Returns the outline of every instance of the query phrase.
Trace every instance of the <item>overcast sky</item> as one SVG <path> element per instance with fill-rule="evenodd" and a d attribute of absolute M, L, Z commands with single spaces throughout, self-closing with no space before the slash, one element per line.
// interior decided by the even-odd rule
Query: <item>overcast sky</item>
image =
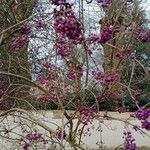
<path fill-rule="evenodd" d="M 143 2 L 143 6 L 146 11 L 150 12 L 150 0 L 144 0 Z"/>

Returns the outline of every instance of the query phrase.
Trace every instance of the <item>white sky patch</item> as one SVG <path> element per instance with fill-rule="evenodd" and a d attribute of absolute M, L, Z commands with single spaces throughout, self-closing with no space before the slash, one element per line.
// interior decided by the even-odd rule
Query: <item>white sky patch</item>
<path fill-rule="evenodd" d="M 143 7 L 146 11 L 150 11 L 150 0 L 144 0 L 142 3 Z"/>

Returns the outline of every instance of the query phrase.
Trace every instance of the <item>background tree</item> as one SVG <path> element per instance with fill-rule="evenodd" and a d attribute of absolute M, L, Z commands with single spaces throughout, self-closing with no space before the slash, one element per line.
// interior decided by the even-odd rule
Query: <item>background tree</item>
<path fill-rule="evenodd" d="M 132 48 L 132 43 L 130 42 L 135 31 L 137 27 L 138 26 L 139 26 L 142 19 L 143 18 L 142 13 L 139 7 L 138 2 L 126 1 L 113 1 L 111 5 L 108 3 L 102 6 L 105 14 L 103 18 L 100 20 L 101 28 L 103 34 L 107 34 L 107 37 L 101 37 L 106 39 L 103 41 L 104 55 L 104 71 L 108 76 L 111 75 L 117 75 L 118 78 L 113 86 L 109 87 L 108 88 L 108 92 L 109 90 L 112 94 L 111 98 L 117 102 L 121 103 L 122 100 L 124 95 L 123 88 L 121 84 L 120 84 L 124 66 L 126 65 L 126 60 L 131 55 L 129 54 L 133 52 Z M 120 32 L 115 30 L 119 27 Z M 132 31 L 130 30 L 132 27 Z M 117 7 L 120 6 L 119 8 Z"/>
<path fill-rule="evenodd" d="M 137 38 L 132 40 L 132 44 L 136 47 L 134 47 L 135 51 L 135 56 L 134 69 L 133 66 L 133 61 L 131 60 L 127 61 L 128 66 L 124 67 L 123 72 L 123 77 L 122 79 L 124 83 L 129 81 L 131 74 L 132 71 L 133 73 L 133 75 L 131 85 L 132 89 L 136 90 L 135 95 L 139 95 L 139 97 L 141 96 L 140 104 L 138 105 L 142 106 L 148 102 L 150 101 L 149 97 L 150 97 L 149 92 L 150 94 L 150 87 L 149 83 L 150 79 L 148 73 L 149 75 L 150 57 L 150 53 L 149 48 L 150 50 L 150 44 L 147 42 L 146 41 L 144 42 Z M 148 34 L 149 30 L 149 23 L 146 16 L 144 15 L 142 16 L 144 17 L 141 21 L 141 26 L 139 26 L 140 31 L 141 30 L 143 34 Z M 124 104 L 127 105 L 134 111 L 137 109 L 134 105 L 129 95 L 127 94 L 124 98 Z M 148 74 L 146 75 L 145 76 L 145 71 Z M 142 33 L 137 33 L 140 34 Z"/>
<path fill-rule="evenodd" d="M 0 70 L 2 71 L 19 75 L 26 77 L 26 78 L 31 79 L 31 76 L 29 68 L 28 57 L 28 35 L 30 31 L 31 30 L 27 27 L 28 21 L 24 21 L 26 19 L 32 15 L 33 8 L 35 7 L 37 1 L 35 0 L 22 0 L 24 1 L 19 0 L 13 1 L 15 0 L 1 0 L 0 3 L 0 31 L 1 35 L 0 50 L 0 65 L 1 63 Z M 20 95 L 20 97 L 24 97 L 26 92 L 30 89 L 21 85 L 26 84 L 24 80 L 20 79 L 16 79 L 15 77 L 9 77 L 5 76 L 1 82 L 5 82 L 6 87 L 5 88 L 5 93 L 4 97 L 9 101 L 10 105 L 14 105 L 16 104 L 18 100 L 13 99 L 13 97 L 19 97 L 16 95 Z M 23 102 L 20 103 L 16 105 L 19 105 Z M 23 21 L 25 22 L 21 23 Z"/>

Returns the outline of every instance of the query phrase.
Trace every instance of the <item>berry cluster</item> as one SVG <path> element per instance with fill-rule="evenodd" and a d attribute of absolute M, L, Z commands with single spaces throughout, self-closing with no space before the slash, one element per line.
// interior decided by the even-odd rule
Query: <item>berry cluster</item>
<path fill-rule="evenodd" d="M 98 42 L 99 40 L 99 36 L 95 34 L 90 34 L 87 40 L 88 42 L 88 44 L 92 44 Z"/>
<path fill-rule="evenodd" d="M 127 48 L 129 49 L 125 49 L 116 53 L 116 58 L 119 60 L 123 60 L 129 56 L 130 56 L 131 52 L 131 48 Z"/>
<path fill-rule="evenodd" d="M 121 52 L 117 52 L 116 57 L 117 58 L 120 60 L 123 60 L 125 56 L 123 52 L 124 51 L 119 51 Z"/>
<path fill-rule="evenodd" d="M 118 27 L 107 27 L 103 28 L 100 34 L 100 37 L 99 42 L 102 44 L 104 44 L 110 40 L 111 40 L 111 39 L 113 35 L 113 33 L 116 33 L 120 31 L 120 28 Z"/>
<path fill-rule="evenodd" d="M 56 39 L 56 42 L 54 46 L 56 49 L 58 57 L 59 56 L 61 56 L 62 60 L 63 59 L 70 56 L 73 50 L 72 42 L 68 41 L 67 43 L 63 38 L 60 38 Z"/>
<path fill-rule="evenodd" d="M 79 71 L 73 69 L 69 69 L 67 70 L 67 74 L 66 74 L 68 79 L 73 80 L 77 79 L 77 78 L 82 76 L 83 75 L 83 71 L 82 68 L 78 68 L 81 70 L 77 70 Z"/>
<path fill-rule="evenodd" d="M 66 102 L 68 100 L 68 96 L 65 92 L 61 92 L 62 90 L 67 89 L 68 84 L 65 84 L 63 80 L 59 82 L 57 82 L 57 79 L 60 77 L 59 74 L 61 70 L 59 67 L 57 67 L 53 64 L 49 62 L 48 64 L 48 62 L 43 64 L 43 70 L 44 68 L 43 74 L 42 74 L 38 77 L 38 81 L 44 88 L 45 89 L 48 91 L 49 91 L 50 95 L 46 96 L 43 94 L 41 94 L 39 98 L 39 102 L 42 104 L 46 104 L 48 102 L 57 102 L 61 100 L 61 102 Z M 58 93 L 59 91 L 59 95 Z"/>
<path fill-rule="evenodd" d="M 28 41 L 28 37 L 25 35 L 23 35 L 20 37 L 13 38 L 11 45 L 11 48 L 14 49 L 19 49 L 23 47 Z"/>
<path fill-rule="evenodd" d="M 150 43 L 150 30 L 141 29 L 137 29 L 137 31 L 135 33 L 135 38 L 140 41 L 144 43 Z"/>
<path fill-rule="evenodd" d="M 19 32 L 21 35 L 25 35 L 23 34 L 28 35 L 31 31 L 31 30 L 29 26 L 25 24 L 23 25 L 21 25 L 19 29 Z"/>
<path fill-rule="evenodd" d="M 25 137 L 29 142 L 36 141 L 40 139 L 44 139 L 42 138 L 42 134 L 40 133 L 36 133 L 30 132 L 32 133 L 28 133 Z"/>
<path fill-rule="evenodd" d="M 96 42 L 101 44 L 105 44 L 107 42 L 112 39 L 113 35 L 113 33 L 116 33 L 120 31 L 120 28 L 118 27 L 104 27 L 101 31 L 100 35 L 97 35 L 93 34 L 89 35 L 88 42 L 89 44 L 96 43 Z"/>
<path fill-rule="evenodd" d="M 101 85 L 106 86 L 113 84 L 118 78 L 117 74 L 114 74 L 107 76 L 102 72 L 100 71 L 93 71 L 92 73 L 96 80 L 100 81 Z"/>
<path fill-rule="evenodd" d="M 124 150 L 136 150 L 136 147 L 135 140 L 132 136 L 131 132 L 124 132 L 124 137 L 123 135 L 124 141 Z"/>
<path fill-rule="evenodd" d="M 34 143 L 40 143 L 47 144 L 48 142 L 48 141 L 44 139 L 41 133 L 33 132 L 28 133 L 25 137 L 26 141 L 23 147 L 24 150 L 29 150 L 30 145 L 32 145 Z"/>
<path fill-rule="evenodd" d="M 59 96 L 56 96 L 58 95 L 54 92 L 57 90 L 53 91 L 52 92 L 50 96 L 41 95 L 39 98 L 39 101 L 41 105 L 45 104 L 44 105 L 49 102 L 56 102 L 54 103 L 58 102 L 58 99 L 60 101 L 61 99 L 61 102 L 64 102 L 68 100 L 68 98 L 69 100 L 68 95 L 64 94 L 59 94 Z"/>
<path fill-rule="evenodd" d="M 87 107 L 83 107 L 80 112 L 81 118 L 80 117 L 80 122 L 85 125 L 88 125 L 88 123 L 92 123 L 95 113 L 98 111 L 94 106 L 93 108 L 91 107 L 92 108 Z"/>
<path fill-rule="evenodd" d="M 19 49 L 23 47 L 25 45 L 26 45 L 29 39 L 29 35 L 31 31 L 30 27 L 26 25 L 22 25 L 18 30 L 19 35 L 18 36 L 18 37 L 13 38 L 11 43 L 10 47 L 15 50 L 15 49 Z"/>
<path fill-rule="evenodd" d="M 58 6 L 64 3 L 65 3 L 66 0 L 50 0 L 50 2 L 54 5 Z"/>
<path fill-rule="evenodd" d="M 67 72 L 67 74 L 66 74 L 68 79 L 73 80 L 77 79 L 76 78 L 76 73 L 73 69 L 69 69 Z"/>
<path fill-rule="evenodd" d="M 44 27 L 46 25 L 40 20 L 38 20 L 35 24 L 35 29 L 38 30 Z"/>
<path fill-rule="evenodd" d="M 141 122 L 141 128 L 145 129 L 149 131 L 150 131 L 150 121 L 149 120 L 145 120 Z"/>
<path fill-rule="evenodd" d="M 38 80 L 39 80 L 40 83 L 44 85 L 47 85 L 48 81 L 54 80 L 57 76 L 56 71 L 56 70 L 55 66 L 51 63 L 44 63 L 43 66 L 43 74 L 40 75 Z"/>
<path fill-rule="evenodd" d="M 149 118 L 150 116 L 150 109 L 142 108 L 140 109 L 136 112 L 135 113 L 135 117 L 140 120 L 144 120 Z"/>
<path fill-rule="evenodd" d="M 62 132 L 61 128 L 57 128 L 56 131 L 56 133 L 55 134 L 57 139 L 61 140 L 62 138 L 65 139 L 67 135 L 65 131 L 63 131 L 63 135 L 62 136 Z"/>
<path fill-rule="evenodd" d="M 141 121 L 141 128 L 148 130 L 150 130 L 150 120 L 149 122 L 150 116 L 150 109 L 142 108 L 141 108 L 136 112 L 134 113 L 133 117 L 136 118 Z"/>
<path fill-rule="evenodd" d="M 54 25 L 55 31 L 63 37 L 73 41 L 74 44 L 76 44 L 80 43 L 82 38 L 83 28 L 82 24 L 79 22 L 75 16 L 75 15 L 71 8 L 62 7 L 60 11 L 57 11 L 56 9 L 55 16 Z"/>

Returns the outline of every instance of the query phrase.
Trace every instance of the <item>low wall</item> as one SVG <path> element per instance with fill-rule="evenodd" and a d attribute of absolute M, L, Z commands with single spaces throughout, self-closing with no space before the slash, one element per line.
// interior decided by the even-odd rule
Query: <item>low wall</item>
<path fill-rule="evenodd" d="M 150 147 L 150 132 L 146 132 L 149 136 L 148 138 L 148 136 L 144 134 L 139 132 L 132 129 L 132 126 L 129 126 L 123 122 L 118 120 L 124 120 L 124 121 L 129 117 L 131 113 L 124 113 L 120 114 L 116 112 L 108 112 L 108 115 L 113 116 L 111 117 L 119 119 L 117 120 L 97 120 L 95 119 L 92 124 L 88 123 L 90 124 L 86 127 L 86 131 L 88 131 L 88 127 L 90 129 L 88 133 L 85 133 L 85 136 L 83 136 L 83 144 L 84 142 L 86 146 L 84 146 L 88 149 L 97 149 L 101 147 L 101 146 L 106 147 L 112 149 L 116 148 L 118 146 L 123 144 L 123 132 L 127 129 L 129 129 L 132 133 L 132 134 L 136 141 L 138 147 L 143 147 L 141 146 Z M 41 120 L 45 122 L 45 124 L 49 126 L 54 129 L 55 129 L 62 124 L 62 120 L 63 119 L 54 117 L 53 112 L 54 111 L 38 111 L 38 113 L 32 112 L 31 113 Z M 2 145 L 6 145 L 5 140 L 0 137 L 0 150 L 3 150 Z M 129 122 L 134 125 L 137 124 L 141 124 L 133 119 L 130 119 Z M 105 113 L 103 112 L 99 112 L 100 115 L 102 115 Z M 76 124 L 78 120 L 74 120 L 74 124 Z"/>

